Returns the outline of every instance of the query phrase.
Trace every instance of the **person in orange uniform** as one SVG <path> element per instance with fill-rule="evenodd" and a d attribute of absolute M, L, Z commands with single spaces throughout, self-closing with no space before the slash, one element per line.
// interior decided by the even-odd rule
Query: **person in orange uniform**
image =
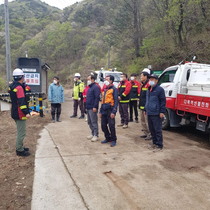
<path fill-rule="evenodd" d="M 123 73 L 121 76 L 121 81 L 118 87 L 118 93 L 119 105 L 119 109 L 121 120 L 121 124 L 117 126 L 120 127 L 122 126 L 124 130 L 125 129 L 128 128 L 129 116 L 128 110 L 130 98 L 131 84 L 128 80 L 128 78 L 127 74 Z"/>
<path fill-rule="evenodd" d="M 105 140 L 101 141 L 102 144 L 105 144 L 110 143 L 111 148 L 112 147 L 116 146 L 117 139 L 115 125 L 115 117 L 117 112 L 118 102 L 118 91 L 115 87 L 113 83 L 114 81 L 114 76 L 110 75 L 111 76 L 107 76 L 105 81 L 104 82 L 106 88 L 103 90 L 102 95 L 102 104 L 100 109 L 101 125 L 102 131 L 104 132 Z"/>
<path fill-rule="evenodd" d="M 131 74 L 130 81 L 131 85 L 130 100 L 129 104 L 130 110 L 130 122 L 133 122 L 133 110 L 135 114 L 135 121 L 136 123 L 140 122 L 138 120 L 138 103 L 140 95 L 140 86 L 141 86 L 140 82 L 137 81 L 137 74 L 133 73 L 135 74 Z"/>

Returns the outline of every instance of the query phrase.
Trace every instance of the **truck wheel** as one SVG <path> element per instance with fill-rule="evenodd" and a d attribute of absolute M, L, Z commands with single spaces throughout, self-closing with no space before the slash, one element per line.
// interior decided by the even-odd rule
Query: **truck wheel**
<path fill-rule="evenodd" d="M 163 119 L 162 124 L 162 129 L 165 130 L 169 129 L 170 125 L 170 123 L 168 111 L 166 111 L 165 116 Z"/>

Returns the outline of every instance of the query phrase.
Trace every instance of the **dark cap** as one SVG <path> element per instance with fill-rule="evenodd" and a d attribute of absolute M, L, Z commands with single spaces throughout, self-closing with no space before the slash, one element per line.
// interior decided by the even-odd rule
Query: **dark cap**
<path fill-rule="evenodd" d="M 153 78 L 157 80 L 158 80 L 158 76 L 156 74 L 153 74 L 149 75 L 149 78 Z"/>

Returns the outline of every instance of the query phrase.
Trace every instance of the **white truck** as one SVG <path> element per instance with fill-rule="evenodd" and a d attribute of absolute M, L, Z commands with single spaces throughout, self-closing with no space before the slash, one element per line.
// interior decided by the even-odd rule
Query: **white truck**
<path fill-rule="evenodd" d="M 123 72 L 120 72 L 115 69 L 105 70 L 102 68 L 102 69 L 98 71 L 94 71 L 94 72 L 97 76 L 96 82 L 102 87 L 104 86 L 104 81 L 106 76 L 110 75 L 114 76 L 115 80 L 114 83 L 115 87 L 118 87 L 120 81 L 120 77 L 122 73 Z"/>
<path fill-rule="evenodd" d="M 163 129 L 166 129 L 170 127 L 179 127 L 182 125 L 191 125 L 195 126 L 198 130 L 209 133 L 210 129 L 210 64 L 203 64 L 191 62 L 187 62 L 184 64 L 176 65 L 168 68 L 160 75 L 159 80 L 159 84 L 164 88 L 166 97 L 166 103 L 167 111 L 163 123 Z"/>

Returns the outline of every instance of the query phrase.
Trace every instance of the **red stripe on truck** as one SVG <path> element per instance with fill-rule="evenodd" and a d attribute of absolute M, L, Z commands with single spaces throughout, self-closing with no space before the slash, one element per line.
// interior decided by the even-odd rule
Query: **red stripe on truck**
<path fill-rule="evenodd" d="M 167 108 L 175 110 L 176 109 L 175 106 L 176 98 L 166 97 L 166 106 Z"/>
<path fill-rule="evenodd" d="M 176 109 L 179 110 L 187 112 L 196 114 L 210 117 L 210 97 L 194 96 L 190 95 L 178 94 L 177 95 Z"/>

